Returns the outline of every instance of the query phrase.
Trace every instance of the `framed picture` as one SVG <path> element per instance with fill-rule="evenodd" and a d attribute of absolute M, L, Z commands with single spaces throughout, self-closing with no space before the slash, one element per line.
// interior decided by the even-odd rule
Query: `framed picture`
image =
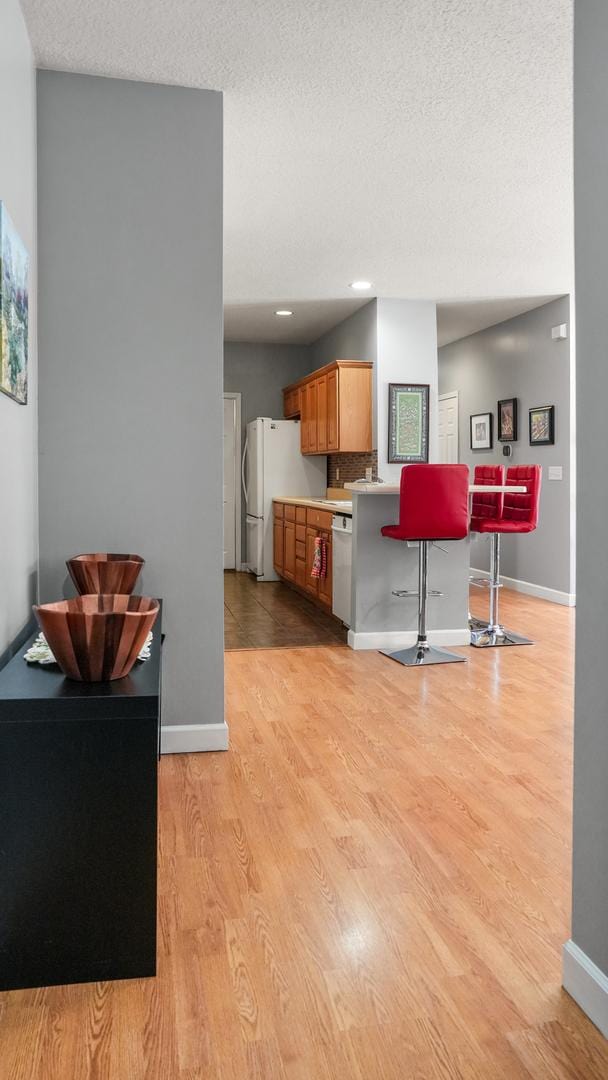
<path fill-rule="evenodd" d="M 555 405 L 547 405 L 533 408 L 529 410 L 529 442 L 531 446 L 536 445 L 553 445 L 555 440 L 554 434 L 555 428 Z"/>
<path fill-rule="evenodd" d="M 29 260 L 27 251 L 13 225 L 4 203 L 0 202 L 0 390 L 21 404 L 27 404 L 28 322 L 28 272 Z"/>
<path fill-rule="evenodd" d="M 491 412 L 477 414 L 470 415 L 470 442 L 471 450 L 488 450 L 492 449 L 493 443 L 493 433 L 492 429 L 493 415 Z"/>
<path fill-rule="evenodd" d="M 424 463 L 428 461 L 429 421 L 429 384 L 402 384 L 390 383 L 389 388 L 389 434 L 388 461 L 392 463 Z"/>
<path fill-rule="evenodd" d="M 518 436 L 518 421 L 517 398 L 499 400 L 497 404 L 498 410 L 498 433 L 497 437 L 499 442 L 512 442 L 517 440 Z"/>

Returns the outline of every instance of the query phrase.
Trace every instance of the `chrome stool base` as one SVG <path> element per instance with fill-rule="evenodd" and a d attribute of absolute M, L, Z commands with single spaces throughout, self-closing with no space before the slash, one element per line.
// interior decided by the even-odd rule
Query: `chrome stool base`
<path fill-rule="evenodd" d="M 490 562 L 490 575 L 488 581 L 488 586 L 490 592 L 489 621 L 485 622 L 477 619 L 469 613 L 470 645 L 477 648 L 485 648 L 507 646 L 534 645 L 534 641 L 506 629 L 499 623 L 499 594 L 502 587 L 500 580 L 500 533 L 493 533 L 491 537 Z M 479 584 L 483 579 L 472 579 L 472 584 Z"/>
<path fill-rule="evenodd" d="M 394 652 L 387 650 L 381 650 L 382 654 L 405 666 L 421 666 L 460 662 L 465 662 L 465 657 L 419 642 L 410 648 Z"/>
<path fill-rule="evenodd" d="M 497 626 L 492 628 L 487 624 L 480 627 L 475 627 L 471 628 L 471 646 L 478 648 L 482 648 L 508 646 L 535 645 L 535 642 L 520 635 L 510 631 L 501 626 Z"/>
<path fill-rule="evenodd" d="M 414 595 L 418 597 L 418 619 L 417 642 L 412 647 L 394 652 L 389 650 L 379 650 L 383 655 L 405 666 L 427 666 L 446 663 L 467 662 L 465 657 L 428 645 L 426 627 L 426 608 L 428 596 L 439 597 L 444 593 L 434 590 L 428 590 L 428 550 L 431 542 L 427 540 L 420 540 L 419 545 L 419 587 L 417 592 L 406 590 L 394 590 L 392 595 L 405 597 Z"/>

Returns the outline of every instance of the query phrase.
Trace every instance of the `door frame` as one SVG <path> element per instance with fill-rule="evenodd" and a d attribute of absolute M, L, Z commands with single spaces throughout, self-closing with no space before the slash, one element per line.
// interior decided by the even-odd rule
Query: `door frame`
<path fill-rule="evenodd" d="M 241 400 L 242 396 L 240 392 L 223 392 L 223 399 L 235 400 L 235 436 L 234 440 L 235 492 L 235 570 L 238 572 L 243 570 L 242 561 L 242 499 L 241 476 L 242 442 Z"/>
<path fill-rule="evenodd" d="M 438 403 L 443 400 L 454 399 L 456 400 L 457 423 L 457 454 L 459 460 L 460 454 L 459 429 L 460 425 L 459 406 L 459 390 L 453 390 L 442 394 L 438 395 Z"/>

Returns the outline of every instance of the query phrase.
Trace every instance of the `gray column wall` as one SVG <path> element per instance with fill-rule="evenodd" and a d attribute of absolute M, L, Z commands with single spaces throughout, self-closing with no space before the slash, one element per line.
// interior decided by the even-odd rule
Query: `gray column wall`
<path fill-rule="evenodd" d="M 36 100 L 34 61 L 27 32 L 18 0 L 4 0 L 0 6 L 0 100 L 2 104 L 2 140 L 0 152 L 0 196 L 29 254 L 29 332 L 28 403 L 24 407 L 0 392 L 0 602 L 0 668 L 20 639 L 32 618 L 32 604 L 36 601 L 38 545 L 37 490 L 36 219 Z"/>
<path fill-rule="evenodd" d="M 606 655 L 608 596 L 605 549 L 608 526 L 608 428 L 605 403 L 608 397 L 608 373 L 606 337 L 606 290 L 608 279 L 608 142 L 605 135 L 608 112 L 608 6 L 604 0 L 576 0 L 575 9 L 574 93 L 575 167 L 575 237 L 577 329 L 577 417 L 578 445 L 576 690 L 575 695 L 573 909 L 572 939 L 601 970 L 608 974 L 608 666 Z"/>
<path fill-rule="evenodd" d="M 64 559 L 81 551 L 137 552 L 147 559 L 138 590 L 165 599 L 164 725 L 219 723 L 223 718 L 222 519 L 222 98 L 213 92 L 46 71 L 38 74 L 39 235 L 40 275 L 44 285 L 40 315 L 40 555 L 42 600 L 50 601 L 70 592 Z"/>

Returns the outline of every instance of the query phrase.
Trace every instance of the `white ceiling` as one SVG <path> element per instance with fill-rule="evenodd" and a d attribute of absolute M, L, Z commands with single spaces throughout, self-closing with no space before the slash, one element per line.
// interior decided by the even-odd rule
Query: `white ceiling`
<path fill-rule="evenodd" d="M 21 0 L 40 66 L 224 90 L 225 98 L 225 292 L 227 325 L 237 336 L 259 334 L 272 341 L 279 332 L 273 309 L 289 302 L 297 317 L 281 323 L 280 340 L 310 340 L 331 314 L 349 310 L 331 303 L 354 299 L 347 283 L 360 276 L 373 281 L 372 295 L 450 300 L 552 296 L 572 290 L 572 0 L 306 0 L 66 0 Z"/>

